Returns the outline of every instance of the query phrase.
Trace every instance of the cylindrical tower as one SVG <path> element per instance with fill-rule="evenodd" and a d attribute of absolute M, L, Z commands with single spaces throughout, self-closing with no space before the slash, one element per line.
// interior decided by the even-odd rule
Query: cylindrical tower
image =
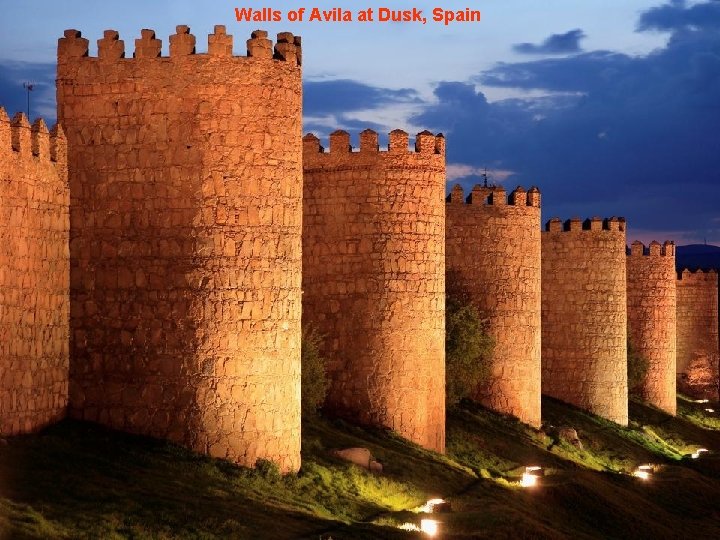
<path fill-rule="evenodd" d="M 527 192 L 519 186 L 508 197 L 502 187 L 475 186 L 466 201 L 461 186 L 456 185 L 448 198 L 446 209 L 446 287 L 449 294 L 469 300 L 477 307 L 482 317 L 488 319 L 488 330 L 495 340 L 489 382 L 477 390 L 476 398 L 487 407 L 505 414 L 510 414 L 535 427 L 539 427 L 541 422 L 541 362 L 540 358 L 541 316 L 541 290 L 540 193 L 534 186 Z"/>
<path fill-rule="evenodd" d="M 546 232 L 542 233 L 542 391 L 546 394 L 623 425 L 628 424 L 626 250 L 625 223 L 623 218 L 592 218 L 583 222 L 577 218 L 569 220 L 563 225 L 560 219 L 554 218 L 547 223 Z"/>
<path fill-rule="evenodd" d="M 424 132 L 417 135 L 414 153 L 408 149 L 408 134 L 399 130 L 390 133 L 388 151 L 379 151 L 377 133 L 367 130 L 360 134 L 360 150 L 352 151 L 348 133 L 339 130 L 330 136 L 330 151 L 325 154 L 314 134 L 304 137 L 303 308 L 303 323 L 315 326 L 323 336 L 331 386 L 326 404 L 329 409 L 359 422 L 389 427 L 410 440 L 436 451 L 444 452 L 444 310 L 445 276 L 444 228 L 445 138 Z"/>
<path fill-rule="evenodd" d="M 647 359 L 649 364 L 647 374 L 639 389 L 642 399 L 672 415 L 676 415 L 676 294 L 675 247 L 672 242 L 667 242 L 663 245 L 653 241 L 647 250 L 641 242 L 637 241 L 632 244 L 627 260 L 627 285 L 628 331 L 629 341 L 636 353 Z"/>
<path fill-rule="evenodd" d="M 719 366 L 720 356 L 718 338 L 718 275 L 716 271 L 692 271 L 685 269 L 678 274 L 677 289 L 677 390 L 695 398 L 718 400 Z"/>
<path fill-rule="evenodd" d="M 208 54 L 195 54 L 195 38 L 184 25 L 170 39 L 170 57 L 161 57 L 161 42 L 152 30 L 142 30 L 133 58 L 124 58 L 124 44 L 111 29 L 98 42 L 98 58 L 88 57 L 88 41 L 71 29 L 59 40 L 57 94 L 60 120 L 67 125 L 71 196 L 72 314 L 71 413 L 76 417 L 176 441 L 198 451 L 253 467 L 258 458 L 273 460 L 285 471 L 298 469 L 300 457 L 300 352 L 302 179 L 300 38 L 282 32 L 274 48 L 265 31 L 255 31 L 247 42 L 248 57 L 233 57 L 233 40 L 220 25 L 208 38 Z"/>

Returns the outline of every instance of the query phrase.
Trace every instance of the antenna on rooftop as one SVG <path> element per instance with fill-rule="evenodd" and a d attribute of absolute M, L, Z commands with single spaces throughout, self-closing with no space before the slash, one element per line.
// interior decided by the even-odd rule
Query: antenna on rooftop
<path fill-rule="evenodd" d="M 487 169 L 485 166 L 483 174 L 481 175 L 484 181 L 483 185 L 484 187 L 488 187 L 488 174 Z"/>
<path fill-rule="evenodd" d="M 24 82 L 22 87 L 26 90 L 27 96 L 27 116 L 29 122 L 30 120 L 30 94 L 34 89 L 34 84 L 29 82 Z"/>

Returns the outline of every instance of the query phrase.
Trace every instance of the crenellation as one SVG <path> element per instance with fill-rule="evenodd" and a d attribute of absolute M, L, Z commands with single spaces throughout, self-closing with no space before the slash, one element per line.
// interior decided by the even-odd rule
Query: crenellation
<path fill-rule="evenodd" d="M 125 58 L 125 46 L 124 41 L 119 39 L 119 33 L 115 30 L 104 30 L 104 37 L 97 40 L 98 50 L 98 58 L 108 61 L 113 61 Z"/>
<path fill-rule="evenodd" d="M 190 28 L 186 25 L 178 25 L 176 28 L 176 34 L 169 36 L 169 51 L 170 57 L 178 57 L 194 55 L 196 51 L 196 39 L 194 35 L 190 33 Z"/>
<path fill-rule="evenodd" d="M 540 191 L 536 186 L 532 186 L 529 190 L 527 195 L 528 199 L 528 205 L 535 207 L 541 207 L 541 195 Z"/>
<path fill-rule="evenodd" d="M 293 34 L 289 32 L 282 32 L 277 34 L 277 41 L 275 47 L 275 58 L 289 62 L 300 64 L 300 60 L 298 57 L 298 48 L 296 45 L 295 38 Z"/>
<path fill-rule="evenodd" d="M 63 63 L 72 59 L 88 57 L 89 51 L 89 40 L 83 38 L 80 31 L 72 29 L 64 30 L 64 37 L 58 39 L 58 64 Z"/>
<path fill-rule="evenodd" d="M 267 38 L 269 32 L 261 30 L 256 30 L 251 33 L 251 38 L 247 40 L 247 56 L 262 59 L 269 59 L 273 58 L 273 45 L 271 40 Z"/>
<path fill-rule="evenodd" d="M 65 177 L 67 177 L 67 140 L 60 124 L 56 124 L 50 132 L 50 160 L 56 162 L 58 167 L 65 170 Z"/>
<path fill-rule="evenodd" d="M 381 159 L 405 164 L 426 162 L 430 162 L 440 166 L 444 164 L 445 154 L 438 151 L 439 146 L 444 153 L 444 144 L 438 145 L 438 141 L 445 141 L 441 133 L 436 136 L 429 132 L 421 132 L 416 135 L 414 148 L 411 152 L 409 141 L 409 135 L 401 130 L 394 130 L 389 135 L 389 144 L 387 150 L 380 150 L 378 143 L 378 134 L 374 131 L 366 129 L 359 136 L 360 147 L 358 151 L 352 146 L 350 133 L 343 130 L 337 130 L 329 135 L 329 151 L 326 152 L 319 139 L 313 134 L 307 134 L 303 137 L 305 166 L 313 166 L 322 164 L 327 167 L 350 167 L 354 162 L 361 166 L 365 159 Z"/>
<path fill-rule="evenodd" d="M 50 160 L 50 134 L 46 125 L 43 119 L 39 118 L 33 123 L 31 130 L 31 147 L 32 155 L 41 159 Z"/>
<path fill-rule="evenodd" d="M 11 138 L 13 150 L 22 154 L 30 154 L 32 149 L 31 136 L 31 127 L 27 118 L 24 113 L 19 112 L 16 113 L 11 122 Z"/>
<path fill-rule="evenodd" d="M 379 152 L 379 141 L 378 134 L 376 131 L 369 129 L 364 129 L 360 134 L 360 152 L 372 152 L 376 153 Z"/>
<path fill-rule="evenodd" d="M 507 205 L 508 200 L 506 190 L 501 186 L 497 186 L 491 190 L 488 200 L 488 204 L 495 206 L 503 206 Z"/>
<path fill-rule="evenodd" d="M 225 25 L 214 25 L 214 33 L 208 35 L 208 56 L 225 57 L 231 57 L 233 54 L 233 36 L 227 34 Z"/>
<path fill-rule="evenodd" d="M 409 137 L 408 133 L 400 129 L 396 129 L 390 132 L 388 142 L 388 152 L 393 153 L 400 153 L 400 154 L 409 152 Z"/>
<path fill-rule="evenodd" d="M 133 57 L 137 59 L 150 59 L 159 58 L 161 55 L 162 40 L 156 38 L 155 30 L 150 29 L 142 29 L 140 38 L 135 40 L 135 49 Z"/>
<path fill-rule="evenodd" d="M 570 232 L 574 232 L 586 230 L 583 225 L 583 221 L 578 217 L 574 217 L 566 221 L 565 224 L 564 230 Z"/>
<path fill-rule="evenodd" d="M 490 198 L 493 188 L 485 186 L 478 184 L 473 186 L 470 194 L 468 196 L 466 202 L 472 205 L 481 205 L 492 204 Z"/>
<path fill-rule="evenodd" d="M 446 196 L 446 201 L 455 204 L 465 204 L 465 199 L 463 187 L 459 184 L 455 184 L 452 189 L 450 195 Z"/>
<path fill-rule="evenodd" d="M 330 153 L 339 154 L 343 154 L 352 152 L 352 147 L 350 143 L 350 136 L 348 132 L 341 130 L 337 130 L 329 135 L 329 149 Z"/>
<path fill-rule="evenodd" d="M 518 185 L 510 194 L 508 204 L 516 206 L 528 206 L 528 195 L 524 188 Z"/>
<path fill-rule="evenodd" d="M 12 149 L 11 122 L 4 107 L 0 106 L 0 155 L 4 155 Z"/>
<path fill-rule="evenodd" d="M 415 144 L 415 152 L 420 153 L 434 154 L 436 150 L 436 136 L 426 129 L 416 135 Z"/>
<path fill-rule="evenodd" d="M 603 230 L 604 224 L 602 218 L 598 217 L 591 217 L 593 218 L 586 219 L 583 225 L 583 230 L 595 231 L 599 231 Z"/>

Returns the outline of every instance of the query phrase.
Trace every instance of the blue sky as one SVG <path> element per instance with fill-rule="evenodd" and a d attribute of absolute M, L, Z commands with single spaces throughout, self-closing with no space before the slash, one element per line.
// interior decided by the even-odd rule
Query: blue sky
<path fill-rule="evenodd" d="M 537 184 L 543 193 L 543 218 L 600 215 L 624 215 L 629 221 L 629 239 L 720 243 L 720 1 L 582 0 L 484 0 L 471 5 L 482 12 L 482 22 L 450 25 L 398 23 L 236 23 L 233 7 L 270 7 L 281 10 L 344 5 L 348 11 L 384 5 L 396 9 L 462 9 L 469 4 L 454 1 L 442 2 L 304 1 L 250 2 L 163 0 L 113 2 L 0 0 L 0 101 L 11 113 L 24 108 L 23 79 L 36 82 L 33 112 L 54 117 L 54 64 L 57 39 L 66 28 L 77 28 L 94 43 L 108 27 L 119 31 L 129 53 L 141 28 L 153 28 L 165 45 L 176 24 L 188 24 L 198 39 L 198 52 L 206 50 L 206 36 L 215 24 L 225 24 L 236 37 L 236 52 L 242 55 L 248 32 L 259 27 L 274 33 L 287 30 L 303 35 L 305 91 L 305 127 L 323 136 L 340 126 L 355 134 L 369 125 L 383 132 L 399 127 L 414 132 L 427 128 L 447 134 L 449 185 L 457 181 L 468 187 L 478 181 L 477 173 L 487 166 L 494 179 L 509 186 Z"/>

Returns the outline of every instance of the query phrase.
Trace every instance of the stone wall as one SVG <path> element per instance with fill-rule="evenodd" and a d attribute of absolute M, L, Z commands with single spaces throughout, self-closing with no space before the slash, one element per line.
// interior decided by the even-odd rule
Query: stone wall
<path fill-rule="evenodd" d="M 556 217 L 547 223 L 546 232 L 542 232 L 542 389 L 544 393 L 623 425 L 628 424 L 627 353 L 626 242 L 624 220 L 616 218 L 607 219 L 593 218 L 583 222 L 579 219 L 569 220 L 564 224 Z"/>
<path fill-rule="evenodd" d="M 682 270 L 677 281 L 677 386 L 679 391 L 693 397 L 714 400 L 718 400 L 718 373 L 720 357 L 718 350 L 718 275 L 716 271 L 698 271 Z"/>
<path fill-rule="evenodd" d="M 514 416 L 538 428 L 541 422 L 541 391 L 540 326 L 541 290 L 540 194 L 536 187 L 527 192 L 518 186 L 508 198 L 504 189 L 476 186 L 466 200 L 461 187 L 457 184 L 453 189 L 446 207 L 446 277 L 448 294 L 472 302 L 488 322 L 488 331 L 494 337 L 495 345 L 491 361 L 490 381 L 477 390 L 476 399 L 491 409 Z"/>
<path fill-rule="evenodd" d="M 247 42 L 248 57 L 233 57 L 233 40 L 220 25 L 208 38 L 208 54 L 195 54 L 195 38 L 184 25 L 170 39 L 170 57 L 161 57 L 161 42 L 152 30 L 142 30 L 133 58 L 124 58 L 124 44 L 111 29 L 98 42 L 98 57 L 88 57 L 88 41 L 71 29 L 58 42 L 57 110 L 68 135 L 71 200 L 71 414 L 75 417 L 178 442 L 194 450 L 252 466 L 259 457 L 276 461 L 285 472 L 300 467 L 300 388 L 301 230 L 302 208 L 300 39 L 289 33 L 279 34 L 275 48 L 265 32 L 256 31 Z"/>
<path fill-rule="evenodd" d="M 68 237 L 69 219 L 66 142 L 61 128 L 56 126 L 50 134 L 42 119 L 37 121 L 31 127 L 23 114 L 17 114 L 11 123 L 4 109 L 0 107 L 0 436 L 31 432 L 65 416 L 68 399 L 69 269 Z"/>
<path fill-rule="evenodd" d="M 638 390 L 643 400 L 673 415 L 676 413 L 676 293 L 675 246 L 669 241 L 663 245 L 652 241 L 647 250 L 642 243 L 637 241 L 632 244 L 627 261 L 627 285 L 628 331 L 629 341 L 637 354 L 645 358 L 649 363 L 647 375 Z"/>
<path fill-rule="evenodd" d="M 348 133 L 339 131 L 330 135 L 330 151 L 324 154 L 314 134 L 304 138 L 303 323 L 316 327 L 324 337 L 324 350 L 332 383 L 326 405 L 333 412 L 363 423 L 389 427 L 409 439 L 435 451 L 444 451 L 444 321 L 445 265 L 444 235 L 445 219 L 445 138 L 424 132 L 417 135 L 414 153 L 408 149 L 408 134 L 397 129 L 390 134 L 388 152 L 378 150 L 378 134 L 368 129 L 360 134 L 360 150 L 352 152 Z"/>

